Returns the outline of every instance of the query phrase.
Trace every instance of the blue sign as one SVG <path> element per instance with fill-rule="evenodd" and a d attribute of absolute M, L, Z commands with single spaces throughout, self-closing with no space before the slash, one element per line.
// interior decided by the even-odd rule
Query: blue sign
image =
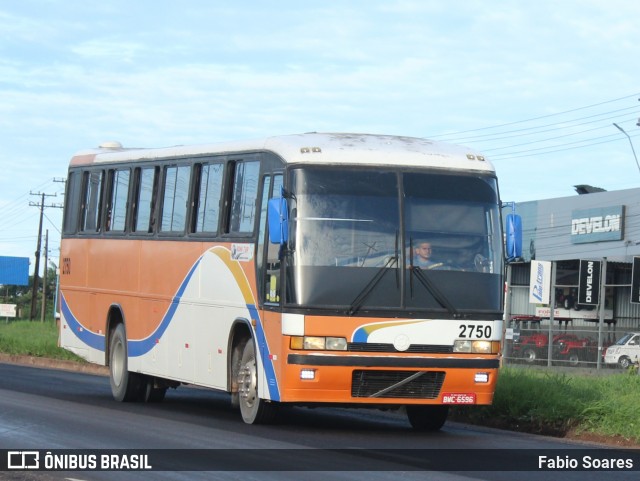
<path fill-rule="evenodd" d="M 572 212 L 571 231 L 571 240 L 572 244 L 622 240 L 624 235 L 624 206 L 609 207 L 575 210 Z"/>
<path fill-rule="evenodd" d="M 508 214 L 506 217 L 506 242 L 507 258 L 510 260 L 522 257 L 522 240 L 523 236 L 522 229 L 522 220 L 521 216 L 513 214 Z"/>
<path fill-rule="evenodd" d="M 29 286 L 29 258 L 23 257 L 16 257 L 0 256 L 0 285 L 10 285 Z"/>

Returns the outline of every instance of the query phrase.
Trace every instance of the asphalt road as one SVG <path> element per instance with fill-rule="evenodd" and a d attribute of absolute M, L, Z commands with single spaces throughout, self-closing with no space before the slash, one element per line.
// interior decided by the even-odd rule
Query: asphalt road
<path fill-rule="evenodd" d="M 159 404 L 119 403 L 112 400 L 107 378 L 91 374 L 27 367 L 0 363 L 0 450 L 49 450 L 53 453 L 70 451 L 126 449 L 136 453 L 146 450 L 187 450 L 183 451 L 151 451 L 156 462 L 182 470 L 193 459 L 204 456 L 210 461 L 202 467 L 217 472 L 169 471 L 139 472 L 84 471 L 66 472 L 0 472 L 0 479 L 33 480 L 172 479 L 347 480 L 514 480 L 637 480 L 640 466 L 636 451 L 635 470 L 593 471 L 555 470 L 500 471 L 502 460 L 509 466 L 531 463 L 533 453 L 550 454 L 574 457 L 571 450 L 595 447 L 550 438 L 449 423 L 438 433 L 414 432 L 402 413 L 367 410 L 290 408 L 283 411 L 277 424 L 268 426 L 251 426 L 243 423 L 238 412 L 230 408 L 228 395 L 207 390 L 185 387 L 169 391 L 164 402 Z M 477 463 L 479 468 L 499 466 L 495 471 L 469 469 L 469 463 Z M 437 472 L 423 468 L 434 464 L 445 469 Z M 603 457 L 619 456 L 618 452 L 603 451 Z"/>

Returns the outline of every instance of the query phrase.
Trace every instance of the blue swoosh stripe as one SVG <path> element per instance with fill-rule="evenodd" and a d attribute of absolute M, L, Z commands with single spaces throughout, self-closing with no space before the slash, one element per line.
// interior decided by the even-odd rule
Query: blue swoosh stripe
<path fill-rule="evenodd" d="M 149 352 L 156 344 L 156 339 L 160 339 L 173 319 L 181 298 L 188 285 L 191 278 L 202 258 L 201 256 L 194 264 L 182 283 L 180 287 L 171 302 L 170 306 L 160 324 L 153 333 L 144 339 L 138 340 L 128 340 L 127 347 L 129 357 L 135 357 L 140 356 Z"/>
<path fill-rule="evenodd" d="M 62 298 L 61 307 L 62 313 L 72 333 L 85 344 L 90 347 L 103 352 L 105 351 L 105 335 L 95 333 L 85 328 L 77 319 L 73 314 L 69 307 L 64 294 L 61 293 L 61 300 Z"/>
<path fill-rule="evenodd" d="M 180 286 L 160 324 L 152 334 L 146 338 L 141 340 L 128 340 L 127 346 L 129 356 L 134 357 L 143 355 L 150 351 L 156 344 L 156 339 L 162 336 L 173 319 L 175 312 L 192 276 L 200 262 L 201 258 L 199 258 L 192 267 Z M 84 327 L 73 314 L 63 293 L 62 296 L 61 308 L 65 319 L 71 330 L 77 338 L 89 347 L 104 352 L 106 343 L 104 334 L 97 334 Z"/>
<path fill-rule="evenodd" d="M 143 340 L 128 340 L 128 355 L 134 357 L 146 354 L 156 345 L 156 340 L 162 336 L 173 319 L 181 298 L 184 293 L 195 270 L 200 263 L 201 257 L 193 266 L 183 281 L 160 324 L 152 334 Z M 280 396 L 273 361 L 270 357 L 267 340 L 257 308 L 252 304 L 246 304 L 252 319 L 257 319 L 255 331 L 259 349 L 264 347 L 265 355 L 261 356 L 266 375 L 270 398 L 275 401 L 280 401 Z M 85 328 L 81 324 L 73 314 L 69 307 L 62 293 L 62 309 L 64 317 L 73 333 L 84 343 L 88 346 L 103 352 L 105 351 L 105 336 L 93 332 Z"/>
<path fill-rule="evenodd" d="M 261 356 L 267 379 L 267 383 L 271 400 L 279 401 L 280 397 L 273 361 L 270 357 L 267 340 L 258 311 L 255 305 L 247 304 L 252 319 L 257 319 L 255 330 L 257 343 L 258 346 L 264 354 Z"/>

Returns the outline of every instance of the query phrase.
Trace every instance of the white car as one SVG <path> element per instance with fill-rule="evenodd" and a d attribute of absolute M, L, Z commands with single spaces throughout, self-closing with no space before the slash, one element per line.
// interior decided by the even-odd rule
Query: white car
<path fill-rule="evenodd" d="M 632 333 L 627 333 L 606 349 L 604 359 L 605 364 L 616 364 L 625 369 L 633 364 L 637 364 L 640 359 L 640 333 L 636 332 L 630 332 Z"/>

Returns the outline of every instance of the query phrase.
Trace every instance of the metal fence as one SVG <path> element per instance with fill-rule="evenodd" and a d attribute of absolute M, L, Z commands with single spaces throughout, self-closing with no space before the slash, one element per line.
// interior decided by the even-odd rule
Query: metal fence
<path fill-rule="evenodd" d="M 585 368 L 606 370 L 612 372 L 621 372 L 628 368 L 615 364 L 605 364 L 603 356 L 607 347 L 615 343 L 627 331 L 616 329 L 615 324 L 605 325 L 600 334 L 597 323 L 581 326 L 574 326 L 567 323 L 555 323 L 550 330 L 548 319 L 539 320 L 521 319 L 516 319 L 510 322 L 503 348 L 503 365 L 521 365 L 574 368 Z"/>

